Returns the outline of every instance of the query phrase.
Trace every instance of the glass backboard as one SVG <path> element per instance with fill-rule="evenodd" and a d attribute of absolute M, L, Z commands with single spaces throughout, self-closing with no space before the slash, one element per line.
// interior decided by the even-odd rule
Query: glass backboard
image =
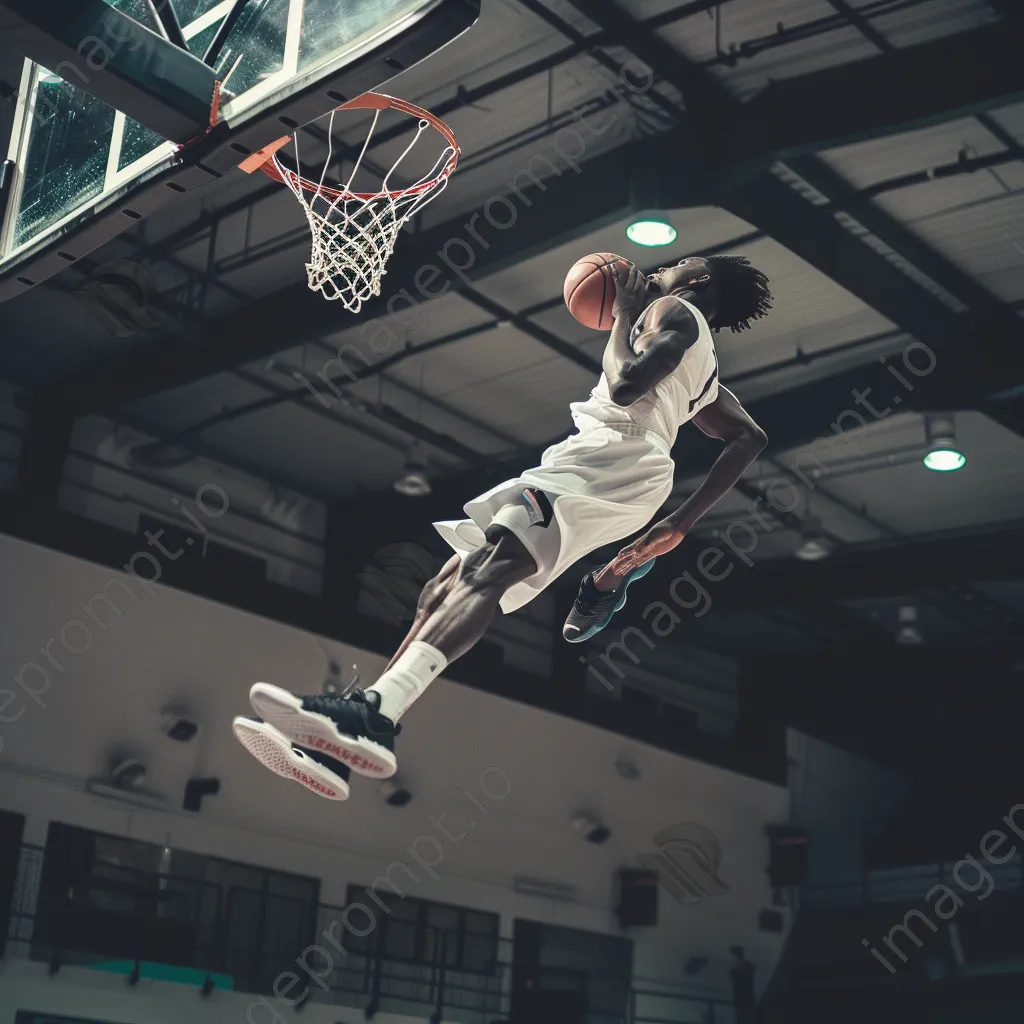
<path fill-rule="evenodd" d="M 218 78 L 231 95 L 220 113 L 232 136 L 269 113 L 275 122 L 253 148 L 258 148 L 281 134 L 282 105 L 303 90 L 314 92 L 318 84 L 343 75 L 348 65 L 372 65 L 347 98 L 380 85 L 408 65 L 428 55 L 472 24 L 479 9 L 478 0 L 248 0 L 214 63 Z M 189 146 L 176 146 L 45 68 L 26 60 L 8 157 L 16 169 L 0 237 L 0 279 L 48 242 L 77 229 L 83 219 L 130 194 L 135 187 L 189 159 Z M 172 6 L 190 51 L 202 59 L 237 0 L 156 0 Z M 160 31 L 146 0 L 104 0 L 155 31 Z M 401 43 L 404 60 L 373 60 Z M 27 272 L 19 279 L 25 287 L 38 282 L 38 274 Z M 310 117 L 330 109 L 331 100 L 326 99 Z M 0 286 L 0 299 L 11 295 Z"/>

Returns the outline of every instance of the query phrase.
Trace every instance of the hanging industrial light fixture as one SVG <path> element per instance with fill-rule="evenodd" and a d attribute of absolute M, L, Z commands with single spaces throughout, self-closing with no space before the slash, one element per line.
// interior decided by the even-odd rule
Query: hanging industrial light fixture
<path fill-rule="evenodd" d="M 429 495 L 432 489 L 427 473 L 426 461 L 417 452 L 415 448 L 410 450 L 406 458 L 402 474 L 393 484 L 394 490 L 405 496 L 414 497 L 420 497 Z"/>
<path fill-rule="evenodd" d="M 966 456 L 957 448 L 954 414 L 926 414 L 925 423 L 928 451 L 923 460 L 925 467 L 936 472 L 952 472 L 960 469 L 966 464 Z"/>
<path fill-rule="evenodd" d="M 916 646 L 924 643 L 924 638 L 918 627 L 918 612 L 916 607 L 911 605 L 900 606 L 898 613 L 898 619 L 899 627 L 895 636 L 895 642 L 901 646 Z"/>
<path fill-rule="evenodd" d="M 794 553 L 796 558 L 805 561 L 817 561 L 829 557 L 833 552 L 835 546 L 823 530 L 820 517 L 807 512 L 803 519 L 800 533 L 801 543 Z"/>

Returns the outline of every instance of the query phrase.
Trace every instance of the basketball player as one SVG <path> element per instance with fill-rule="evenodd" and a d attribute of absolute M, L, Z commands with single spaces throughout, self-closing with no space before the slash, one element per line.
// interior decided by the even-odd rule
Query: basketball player
<path fill-rule="evenodd" d="M 381 780 L 396 773 L 394 742 L 402 716 L 438 675 L 480 639 L 499 608 L 507 614 L 525 605 L 577 560 L 646 526 L 672 491 L 674 467 L 670 454 L 679 426 L 692 420 L 703 432 L 726 443 L 705 480 L 675 513 L 653 526 L 600 571 L 585 578 L 563 634 L 568 641 L 582 640 L 601 629 L 625 600 L 627 586 L 648 571 L 655 557 L 674 548 L 713 505 L 725 496 L 766 444 L 766 437 L 731 392 L 720 385 L 712 332 L 727 327 L 740 332 L 768 313 L 772 304 L 767 278 L 742 256 L 689 257 L 646 278 L 633 265 L 616 267 L 613 324 L 603 358 L 603 374 L 587 401 L 570 405 L 577 432 L 545 452 L 538 467 L 479 496 L 464 507 L 469 518 L 434 524 L 455 554 L 423 589 L 411 630 L 377 682 L 365 691 L 300 697 L 269 683 L 256 683 L 249 696 L 259 718 L 235 718 L 235 733 L 249 751 L 271 769 L 331 799 L 347 798 L 349 769 Z"/>

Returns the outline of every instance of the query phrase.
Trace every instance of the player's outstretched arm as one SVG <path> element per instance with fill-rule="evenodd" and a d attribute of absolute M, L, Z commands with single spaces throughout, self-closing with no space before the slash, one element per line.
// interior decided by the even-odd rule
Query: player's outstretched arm
<path fill-rule="evenodd" d="M 728 493 L 767 444 L 767 436 L 748 414 L 734 394 L 720 385 L 717 399 L 695 415 L 692 421 L 707 435 L 726 442 L 726 446 L 701 484 L 680 508 L 648 529 L 642 536 L 623 549 L 600 574 L 623 577 L 653 558 L 670 551 L 680 543 L 700 518 Z"/>
<path fill-rule="evenodd" d="M 630 342 L 630 335 L 633 327 L 648 304 L 647 281 L 634 265 L 627 269 L 615 268 L 616 297 L 613 306 L 613 328 L 603 356 L 602 365 L 612 401 L 621 406 L 630 406 L 650 391 L 657 383 L 675 370 L 686 351 L 699 337 L 699 327 L 693 315 L 680 306 L 663 330 L 651 338 L 647 338 L 643 352 L 634 352 Z"/>

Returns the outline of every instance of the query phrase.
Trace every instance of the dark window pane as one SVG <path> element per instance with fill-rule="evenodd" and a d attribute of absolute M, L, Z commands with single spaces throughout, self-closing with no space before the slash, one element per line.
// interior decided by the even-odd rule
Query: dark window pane
<path fill-rule="evenodd" d="M 318 880 L 227 861 L 53 823 L 49 830 L 39 895 L 33 959 L 49 959 L 49 950 L 58 945 L 70 963 L 89 962 L 90 957 L 143 960 L 224 973 L 234 977 L 237 989 L 269 993 L 280 969 L 312 941 L 319 886 Z"/>
<path fill-rule="evenodd" d="M 382 952 L 385 957 L 406 961 L 417 961 L 417 938 L 419 930 L 419 923 L 390 918 L 383 925 L 383 935 L 384 939 Z"/>
<path fill-rule="evenodd" d="M 146 0 L 105 0 L 106 3 L 151 29 L 159 31 L 156 19 Z"/>
<path fill-rule="evenodd" d="M 220 0 L 170 0 L 181 25 L 185 27 L 216 5 Z"/>
<path fill-rule="evenodd" d="M 20 245 L 32 239 L 84 204 L 102 194 L 115 113 L 113 109 L 44 69 L 40 69 L 36 95 L 35 116 L 30 129 L 30 138 L 24 170 L 24 185 L 15 230 L 15 246 Z"/>
<path fill-rule="evenodd" d="M 443 962 L 451 968 L 482 973 L 492 973 L 497 957 L 498 915 L 406 897 L 402 898 L 384 891 L 377 893 L 377 898 L 389 908 L 390 914 L 376 909 L 377 929 L 372 935 L 361 939 L 350 934 L 345 935 L 345 946 L 350 952 L 379 955 L 386 961 L 434 966 Z M 347 903 L 369 905 L 364 888 L 352 885 L 348 887 Z M 352 918 L 360 930 L 365 930 L 364 915 Z M 467 921 L 472 921 L 475 930 L 467 931 Z"/>
<path fill-rule="evenodd" d="M 460 927 L 462 915 L 459 910 L 446 906 L 432 905 L 427 908 L 426 923 L 426 946 L 423 958 L 430 963 L 444 963 L 449 966 L 456 966 L 460 961 Z"/>
<path fill-rule="evenodd" d="M 377 0 L 372 4 L 353 0 L 305 0 L 303 12 L 303 27 L 299 58 L 300 71 L 323 63 L 349 43 L 373 29 L 391 23 L 397 16 L 411 7 L 409 0 Z"/>
<path fill-rule="evenodd" d="M 496 936 L 470 932 L 465 935 L 462 959 L 462 966 L 465 970 L 484 973 L 491 973 L 494 968 L 496 955 Z"/>
<path fill-rule="evenodd" d="M 166 141 L 161 135 L 129 118 L 126 118 L 121 150 L 119 156 L 118 169 L 121 170 L 150 153 Z"/>
<path fill-rule="evenodd" d="M 228 37 L 216 64 L 217 71 L 227 82 L 226 88 L 239 95 L 283 69 L 286 33 L 289 8 L 289 0 L 257 0 L 249 4 Z"/>
<path fill-rule="evenodd" d="M 203 57 L 206 51 L 216 34 L 220 23 L 218 22 L 206 28 L 187 40 L 189 49 L 196 56 Z"/>

